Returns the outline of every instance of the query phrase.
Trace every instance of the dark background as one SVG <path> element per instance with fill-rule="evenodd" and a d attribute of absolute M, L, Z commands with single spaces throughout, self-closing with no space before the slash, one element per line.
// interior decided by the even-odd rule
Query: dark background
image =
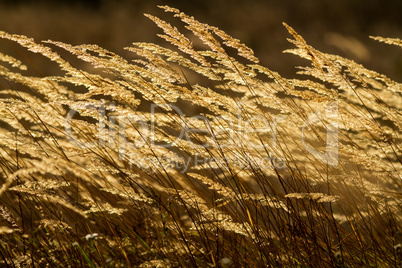
<path fill-rule="evenodd" d="M 76 44 L 89 43 L 96 43 L 129 58 L 131 54 L 121 49 L 133 42 L 143 41 L 160 43 L 162 41 L 155 35 L 161 32 L 150 20 L 144 17 L 142 13 L 149 13 L 167 20 L 173 24 L 179 25 L 179 21 L 166 14 L 155 6 L 165 4 L 179 9 L 201 21 L 218 27 L 240 40 L 253 49 L 264 65 L 288 77 L 294 76 L 296 65 L 304 63 L 295 56 L 281 53 L 285 49 L 294 47 L 285 39 L 290 37 L 281 22 L 286 22 L 302 35 L 310 45 L 324 52 L 335 53 L 353 60 L 397 80 L 402 82 L 402 49 L 369 39 L 369 35 L 402 38 L 402 0 L 379 1 L 369 0 L 360 1 L 356 0 L 319 1 L 307 0 L 300 1 L 288 0 L 258 0 L 254 1 L 238 0 L 197 0 L 193 1 L 185 0 L 142 0 L 103 0 L 85 1 L 71 0 L 65 1 L 47 0 L 0 0 L 0 30 L 26 35 L 38 41 L 50 39 Z"/>

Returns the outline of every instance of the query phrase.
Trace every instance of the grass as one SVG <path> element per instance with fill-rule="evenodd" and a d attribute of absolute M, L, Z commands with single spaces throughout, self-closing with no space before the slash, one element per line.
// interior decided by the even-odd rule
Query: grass
<path fill-rule="evenodd" d="M 401 267 L 401 103 L 402 85 L 353 61 L 313 49 L 292 27 L 284 24 L 293 38 L 288 40 L 296 47 L 285 51 L 309 60 L 312 65 L 299 67 L 298 78 L 289 79 L 264 66 L 248 47 L 219 29 L 200 22 L 173 8 L 161 7 L 181 20 L 185 27 L 181 30 L 154 16 L 146 15 L 164 31 L 159 35 L 169 43 L 165 46 L 148 43 L 135 43 L 126 49 L 137 56 L 132 62 L 96 45 L 72 45 L 50 40 L 38 43 L 28 37 L 0 32 L 0 37 L 22 55 L 21 59 L 0 53 L 1 96 L 0 101 L 0 163 L 1 265 L 7 267 L 352 267 Z M 62 74 L 34 76 L 28 73 L 35 66 L 26 51 L 40 54 L 58 65 Z M 401 46 L 402 40 L 374 37 L 378 41 Z M 72 55 L 89 64 L 87 68 L 77 68 Z"/>

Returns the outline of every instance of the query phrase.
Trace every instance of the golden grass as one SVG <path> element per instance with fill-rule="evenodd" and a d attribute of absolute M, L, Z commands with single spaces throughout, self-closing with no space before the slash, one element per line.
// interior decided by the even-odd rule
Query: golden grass
<path fill-rule="evenodd" d="M 2 185 L 0 189 L 0 240 L 1 265 L 9 267 L 83 267 L 322 267 L 401 267 L 401 122 L 402 84 L 342 57 L 321 52 L 313 48 L 286 23 L 295 48 L 285 51 L 309 60 L 312 66 L 299 67 L 300 78 L 307 74 L 307 79 L 288 79 L 261 64 L 250 48 L 215 27 L 202 23 L 176 9 L 164 6 L 164 10 L 179 18 L 193 35 L 203 42 L 202 49 L 193 44 L 191 39 L 169 23 L 147 14 L 163 31 L 162 37 L 178 50 L 147 43 L 136 43 L 126 49 L 139 56 L 132 62 L 96 45 L 71 45 L 54 41 L 36 42 L 28 37 L 0 32 L 1 39 L 13 42 L 58 64 L 64 75 L 35 77 L 23 73 L 34 67 L 29 61 L 0 53 L 1 96 L 0 101 L 0 177 Z M 63 54 L 62 49 L 93 66 L 92 70 L 77 69 Z M 375 37 L 378 41 L 401 46 L 401 40 Z"/>

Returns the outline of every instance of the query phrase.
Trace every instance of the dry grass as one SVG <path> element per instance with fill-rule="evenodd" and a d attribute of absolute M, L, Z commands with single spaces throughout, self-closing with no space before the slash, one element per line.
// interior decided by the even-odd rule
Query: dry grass
<path fill-rule="evenodd" d="M 40 54 L 57 63 L 64 75 L 35 77 L 23 73 L 34 67 L 27 56 L 20 60 L 0 53 L 1 96 L 0 103 L 0 163 L 1 265 L 9 267 L 178 267 L 401 267 L 401 121 L 402 85 L 345 58 L 320 52 L 312 47 L 287 24 L 295 48 L 287 51 L 310 61 L 312 66 L 300 67 L 299 73 L 311 78 L 288 79 L 262 65 L 251 49 L 219 29 L 200 22 L 172 8 L 161 7 L 179 18 L 190 33 L 203 42 L 193 42 L 181 31 L 156 17 L 147 14 L 164 32 L 160 36 L 176 47 L 171 49 L 150 43 L 136 43 L 126 49 L 139 56 L 133 63 L 96 45 L 71 45 L 54 41 L 38 43 L 28 37 L 0 32 L 0 37 L 16 48 L 15 43 L 32 52 Z M 76 68 L 66 52 L 91 65 L 87 70 Z M 401 47 L 401 40 L 376 37 L 380 41 Z"/>

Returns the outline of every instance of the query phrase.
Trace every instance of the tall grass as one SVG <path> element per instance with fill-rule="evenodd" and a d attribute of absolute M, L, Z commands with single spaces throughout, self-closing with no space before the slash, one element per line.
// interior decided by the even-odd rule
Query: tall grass
<path fill-rule="evenodd" d="M 0 264 L 6 267 L 370 267 L 401 267 L 401 121 L 402 85 L 347 59 L 317 51 L 285 23 L 295 48 L 286 51 L 311 61 L 311 66 L 298 67 L 301 79 L 288 79 L 263 65 L 248 47 L 219 29 L 197 21 L 175 9 L 164 6 L 164 10 L 179 18 L 190 32 L 187 36 L 167 22 L 147 14 L 164 32 L 160 36 L 171 44 L 164 46 L 147 43 L 135 43 L 126 49 L 138 56 L 131 62 L 96 45 L 72 45 L 50 40 L 38 43 L 28 37 L 0 32 L 0 38 L 23 55 L 20 59 L 1 53 L 0 144 L 0 220 Z M 14 43 L 31 52 L 41 54 L 58 65 L 63 74 L 58 76 L 33 76 L 25 73 L 34 67 L 24 50 Z M 77 68 L 66 52 L 91 65 L 94 68 Z M 374 37 L 378 41 L 402 46 L 402 40 Z"/>

